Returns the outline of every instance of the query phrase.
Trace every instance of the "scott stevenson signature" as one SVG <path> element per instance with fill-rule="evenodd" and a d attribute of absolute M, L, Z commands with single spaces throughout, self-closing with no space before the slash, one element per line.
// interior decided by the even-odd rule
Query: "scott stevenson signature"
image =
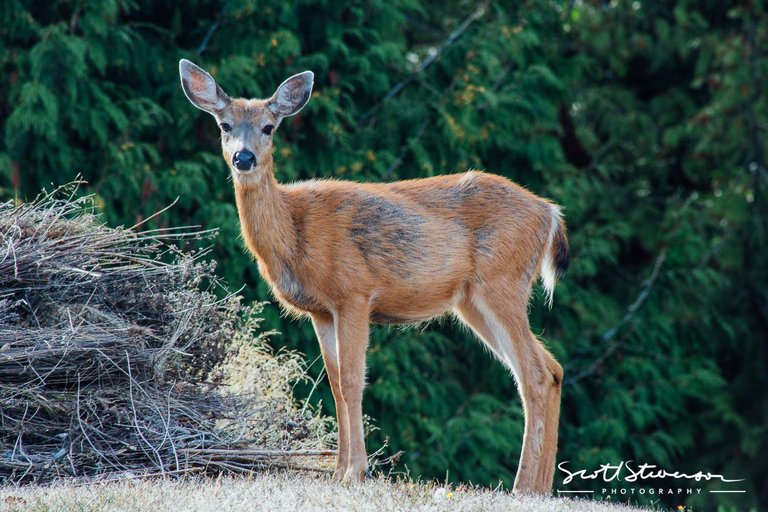
<path fill-rule="evenodd" d="M 622 461 L 618 464 L 614 465 L 606 463 L 601 465 L 600 468 L 590 473 L 586 470 L 570 471 L 564 467 L 570 461 L 563 461 L 556 467 L 567 475 L 563 480 L 564 485 L 569 483 L 577 476 L 584 480 L 593 480 L 602 478 L 604 482 L 618 481 L 635 482 L 639 480 L 668 478 L 689 479 L 697 481 L 718 479 L 723 482 L 735 482 L 744 481 L 744 479 L 726 479 L 722 475 L 699 471 L 693 474 L 682 473 L 678 471 L 670 472 L 663 469 L 657 469 L 657 465 L 647 464 L 641 464 L 634 469 L 630 464 L 635 461 Z M 622 475 L 624 470 L 628 471 L 626 475 Z"/>

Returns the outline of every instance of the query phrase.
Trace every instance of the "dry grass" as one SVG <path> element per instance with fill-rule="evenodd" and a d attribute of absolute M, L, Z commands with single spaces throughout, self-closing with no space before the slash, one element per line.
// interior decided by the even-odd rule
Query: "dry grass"
<path fill-rule="evenodd" d="M 283 473 L 267 473 L 248 478 L 199 479 L 142 481 L 129 481 L 84 485 L 56 485 L 48 487 L 25 486 L 17 489 L 0 488 L 0 509 L 35 511 L 72 511 L 89 512 L 119 510 L 124 512 L 157 510 L 222 512 L 247 510 L 260 511 L 313 511 L 342 510 L 351 512 L 401 510 L 436 511 L 483 511 L 555 512 L 562 511 L 587 512 L 636 512 L 642 509 L 621 505 L 582 500 L 534 497 L 514 497 L 506 492 L 464 487 L 446 488 L 434 483 L 393 482 L 381 476 L 356 487 L 347 487 L 331 482 L 324 476 L 319 478 L 306 475 Z"/>

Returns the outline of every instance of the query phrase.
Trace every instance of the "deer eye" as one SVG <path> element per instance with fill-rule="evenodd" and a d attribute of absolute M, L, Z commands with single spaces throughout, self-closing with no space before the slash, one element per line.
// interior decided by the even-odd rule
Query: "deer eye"
<path fill-rule="evenodd" d="M 230 132 L 231 130 L 231 126 L 227 123 L 222 123 L 221 122 L 220 127 L 223 132 Z"/>
<path fill-rule="evenodd" d="M 262 132 L 267 135 L 270 135 L 272 132 L 274 128 L 274 126 L 270 124 L 263 126 Z"/>

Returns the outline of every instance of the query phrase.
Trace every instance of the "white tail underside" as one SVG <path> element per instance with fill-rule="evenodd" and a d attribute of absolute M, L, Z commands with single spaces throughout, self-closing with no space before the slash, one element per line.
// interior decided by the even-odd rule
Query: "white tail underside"
<path fill-rule="evenodd" d="M 555 262 L 552 253 L 552 246 L 556 231 L 562 214 L 560 208 L 555 205 L 550 205 L 551 211 L 551 225 L 541 265 L 540 274 L 542 285 L 544 289 L 548 306 L 552 307 L 554 291 L 556 282 L 556 273 Z"/>

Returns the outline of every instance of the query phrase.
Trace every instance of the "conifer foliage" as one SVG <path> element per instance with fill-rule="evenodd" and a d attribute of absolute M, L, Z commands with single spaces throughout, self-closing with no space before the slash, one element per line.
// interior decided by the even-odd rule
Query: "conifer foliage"
<path fill-rule="evenodd" d="M 188 106 L 178 84 L 177 63 L 183 56 L 207 68 L 232 96 L 267 96 L 288 75 L 308 68 L 315 72 L 315 92 L 306 110 L 281 126 L 276 136 L 276 168 L 279 181 L 317 177 L 377 181 L 419 177 L 478 168 L 501 174 L 565 206 L 574 263 L 558 287 L 551 312 L 535 292 L 530 319 L 566 370 L 558 459 L 596 470 L 602 463 L 633 459 L 684 471 L 709 471 L 745 479 L 746 494 L 688 496 L 688 504 L 718 503 L 743 507 L 768 501 L 767 448 L 768 311 L 766 171 L 768 31 L 764 1 L 549 1 L 383 0 L 361 1 L 191 0 L 183 3 L 124 0 L 30 2 L 11 0 L 0 3 L 0 199 L 34 197 L 42 186 L 84 175 L 108 223 L 130 225 L 179 198 L 178 204 L 157 223 L 220 228 L 214 252 L 222 277 L 253 300 L 269 297 L 241 243 L 230 180 L 218 151 L 217 130 L 209 117 Z M 389 439 L 389 449 L 405 451 L 399 466 L 417 475 L 486 484 L 513 483 L 522 433 L 522 412 L 512 378 L 465 332 L 448 320 L 423 329 L 376 328 L 372 336 L 365 410 L 375 420 L 369 450 Z M 274 341 L 307 352 L 310 362 L 319 353 L 310 325 L 285 319 L 273 307 L 266 320 L 285 335 Z M 329 386 L 296 390 L 331 407 Z"/>

